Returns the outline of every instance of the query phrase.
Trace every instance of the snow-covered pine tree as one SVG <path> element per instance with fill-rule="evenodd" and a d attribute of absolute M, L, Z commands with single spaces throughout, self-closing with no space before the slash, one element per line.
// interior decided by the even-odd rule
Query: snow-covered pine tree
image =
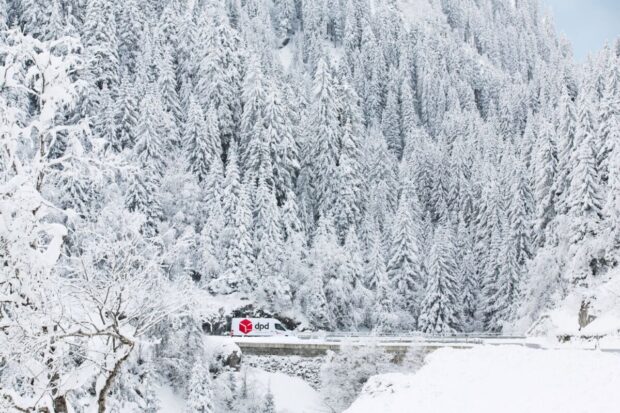
<path fill-rule="evenodd" d="M 266 96 L 264 112 L 265 132 L 265 138 L 269 144 L 271 160 L 273 167 L 273 180 L 277 198 L 280 205 L 284 200 L 286 195 L 293 187 L 299 168 L 299 162 L 296 144 L 293 136 L 292 119 L 287 107 L 282 100 L 279 88 L 272 81 L 268 87 L 268 92 Z"/>
<path fill-rule="evenodd" d="M 118 152 L 122 149 L 122 145 L 118 142 L 115 118 L 115 103 L 110 90 L 106 85 L 100 93 L 101 97 L 99 103 L 97 111 L 97 117 L 95 118 L 94 133 L 105 141 L 107 146 Z"/>
<path fill-rule="evenodd" d="M 455 248 L 452 231 L 449 227 L 450 223 L 446 220 L 440 224 L 436 231 L 434 240 L 426 266 L 427 276 L 427 283 L 424 298 L 421 305 L 418 323 L 418 329 L 423 332 L 431 334 L 449 334 L 462 331 L 462 315 L 461 301 L 459 297 L 459 284 L 456 273 Z"/>
<path fill-rule="evenodd" d="M 316 193 L 318 210 L 321 215 L 331 211 L 337 196 L 335 189 L 332 184 L 332 177 L 336 176 L 341 144 L 338 132 L 338 101 L 337 92 L 331 70 L 324 56 L 318 62 L 314 76 L 313 87 L 313 101 L 311 107 L 310 131 L 313 151 L 304 155 L 311 157 L 312 171 Z"/>
<path fill-rule="evenodd" d="M 460 295 L 462 303 L 462 318 L 464 330 L 472 332 L 481 331 L 482 329 L 478 321 L 478 312 L 480 291 L 480 287 L 476 272 L 476 266 L 473 245 L 473 238 L 465 220 L 460 218 L 457 231 L 457 241 L 458 253 L 457 271 L 460 275 L 459 279 L 460 291 Z"/>
<path fill-rule="evenodd" d="M 139 48 L 140 44 L 140 35 L 145 24 L 145 19 L 144 10 L 140 8 L 138 0 L 128 0 L 123 3 L 122 13 L 119 13 L 117 30 L 118 36 L 118 50 L 120 63 L 132 76 L 135 72 L 138 55 L 140 52 Z"/>
<path fill-rule="evenodd" d="M 604 91 L 600 103 L 598 132 L 597 130 L 598 140 L 602 143 L 597 155 L 597 169 L 603 183 L 607 183 L 609 179 L 609 165 L 612 157 L 620 151 L 620 69 L 618 69 L 620 58 L 612 58 L 607 71 Z"/>
<path fill-rule="evenodd" d="M 276 407 L 273 393 L 272 393 L 271 389 L 268 389 L 267 395 L 265 396 L 265 400 L 263 405 L 260 411 L 260 413 L 276 413 Z"/>
<path fill-rule="evenodd" d="M 569 177 L 570 181 L 567 203 L 569 208 L 569 214 L 574 220 L 570 236 L 571 242 L 577 243 L 587 235 L 593 235 L 597 233 L 601 212 L 602 196 L 599 177 L 596 165 L 595 131 L 591 105 L 593 104 L 591 96 L 581 96 L 579 103 L 579 119 L 575 135 L 575 150 L 571 160 L 572 170 Z"/>
<path fill-rule="evenodd" d="M 168 120 L 172 126 L 171 132 L 177 134 L 177 124 L 181 118 L 181 105 L 179 96 L 177 90 L 176 70 L 173 53 L 170 46 L 162 46 L 161 55 L 158 60 L 158 87 L 162 96 L 162 102 L 165 113 L 169 116 Z M 172 136 L 170 140 L 175 140 Z"/>
<path fill-rule="evenodd" d="M 254 254 L 252 240 L 252 216 L 251 203 L 248 192 L 248 186 L 240 184 L 237 190 L 237 197 L 233 196 L 234 181 L 235 170 L 229 163 L 227 167 L 227 173 L 224 185 L 224 193 L 223 202 L 226 224 L 225 224 L 223 241 L 225 248 L 225 265 L 220 289 L 229 293 L 235 291 L 248 292 L 260 283 L 254 265 Z M 234 147 L 231 147 L 231 154 L 229 162 L 236 158 Z M 234 210 L 231 210 L 231 202 L 234 198 L 236 201 Z"/>
<path fill-rule="evenodd" d="M 199 19 L 198 30 L 198 54 L 196 58 L 196 87 L 198 100 L 204 108 L 212 105 L 216 108 L 219 129 L 221 137 L 221 144 L 226 148 L 237 130 L 241 104 L 239 99 L 240 77 L 239 73 L 241 45 L 236 32 L 230 26 L 228 18 L 222 9 L 214 4 L 204 9 Z M 190 56 L 194 53 L 193 49 L 188 51 Z M 243 104 L 248 104 L 245 98 Z M 191 71 L 187 76 L 192 76 Z"/>
<path fill-rule="evenodd" d="M 5 30 L 7 29 L 9 24 L 8 15 L 8 11 L 7 7 L 6 0 L 0 0 L 0 30 Z"/>
<path fill-rule="evenodd" d="M 122 77 L 118 102 L 118 111 L 116 115 L 117 141 L 112 147 L 119 152 L 124 149 L 132 147 L 136 141 L 136 126 L 138 122 L 139 112 L 138 103 L 138 99 L 135 88 L 132 83 L 130 75 L 126 72 Z"/>
<path fill-rule="evenodd" d="M 388 147 L 396 159 L 401 159 L 403 154 L 403 142 L 401 130 L 401 117 L 399 112 L 400 108 L 400 103 L 398 99 L 398 91 L 393 85 L 389 91 L 387 97 L 386 106 L 383 113 L 382 124 L 382 130 L 387 142 Z M 396 82 L 398 78 L 394 72 L 390 72 L 390 78 L 391 82 Z"/>
<path fill-rule="evenodd" d="M 83 31 L 83 39 L 87 54 L 88 68 L 95 86 L 101 89 L 105 85 L 110 88 L 116 88 L 119 81 L 119 64 L 118 49 L 117 26 L 112 2 L 104 0 L 91 0 L 87 5 Z"/>
<path fill-rule="evenodd" d="M 391 289 L 395 292 L 397 302 L 393 303 L 409 317 L 402 315 L 403 321 L 416 319 L 424 292 L 423 258 L 419 246 L 419 235 L 420 229 L 418 220 L 420 219 L 419 205 L 416 198 L 410 198 L 409 193 L 403 190 L 391 231 L 391 241 L 387 271 Z"/>
<path fill-rule="evenodd" d="M 220 136 L 218 126 L 216 110 L 213 106 L 209 107 L 206 117 L 195 99 L 190 98 L 190 105 L 184 139 L 184 145 L 187 152 L 189 169 L 200 182 L 204 181 L 213 162 L 217 160 L 221 161 L 221 157 Z"/>
<path fill-rule="evenodd" d="M 557 176 L 557 151 L 554 132 L 550 123 L 543 120 L 540 128 L 538 141 L 534 153 L 534 197 L 536 208 L 535 212 L 534 237 L 538 246 L 544 245 L 546 228 L 556 214 L 556 197 L 553 188 L 554 183 Z"/>
<path fill-rule="evenodd" d="M 271 169 L 266 167 L 260 171 L 257 186 L 255 190 L 253 243 L 256 259 L 255 264 L 267 301 L 276 308 L 281 308 L 290 302 L 290 287 L 280 272 L 283 240 L 282 229 L 280 225 L 280 212 L 277 206 L 276 197 L 274 190 L 268 179 Z"/>
<path fill-rule="evenodd" d="M 574 166 L 572 162 L 575 149 L 575 139 L 577 124 L 577 112 L 575 107 L 574 98 L 566 87 L 562 95 L 558 111 L 559 123 L 557 132 L 558 138 L 557 148 L 558 150 L 558 165 L 557 170 L 558 176 L 556 180 L 555 189 L 558 200 L 557 205 L 558 205 L 557 212 L 564 215 L 569 209 L 568 201 L 571 171 Z"/>
<path fill-rule="evenodd" d="M 214 403 L 213 405 L 214 396 L 212 392 L 212 383 L 209 370 L 205 363 L 197 363 L 193 366 L 190 382 L 188 386 L 189 391 L 187 399 L 186 413 L 213 413 Z"/>
<path fill-rule="evenodd" d="M 142 165 L 148 167 L 150 172 L 163 177 L 167 162 L 165 138 L 162 133 L 162 117 L 163 112 L 159 95 L 150 89 L 142 100 L 140 110 L 140 115 L 135 129 L 136 141 L 134 149 L 137 159 Z"/>
<path fill-rule="evenodd" d="M 533 201 L 531 191 L 527 177 L 527 172 L 522 162 L 517 161 L 517 165 L 514 167 L 516 183 L 514 185 L 512 191 L 512 198 L 509 207 L 508 216 L 510 223 L 510 238 L 515 242 L 516 254 L 516 260 L 520 268 L 533 256 L 532 245 L 532 218 Z"/>

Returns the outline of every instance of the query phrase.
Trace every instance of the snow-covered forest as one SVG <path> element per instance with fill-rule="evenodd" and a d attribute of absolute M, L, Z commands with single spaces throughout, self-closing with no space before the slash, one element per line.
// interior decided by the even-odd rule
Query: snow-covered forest
<path fill-rule="evenodd" d="M 152 398 L 154 377 L 167 377 L 190 400 L 191 412 L 214 412 L 212 381 L 201 352 L 204 315 L 213 303 L 245 299 L 272 314 L 286 316 L 311 328 L 331 331 L 418 332 L 429 333 L 524 331 L 573 290 L 604 282 L 620 260 L 620 42 L 608 46 L 582 64 L 573 61 L 570 44 L 556 34 L 553 21 L 536 0 L 0 0 L 0 411 L 47 407 L 51 412 L 80 411 L 157 411 Z"/>

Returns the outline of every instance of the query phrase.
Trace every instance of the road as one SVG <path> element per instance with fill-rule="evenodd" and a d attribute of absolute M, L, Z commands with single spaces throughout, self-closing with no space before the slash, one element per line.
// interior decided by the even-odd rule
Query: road
<path fill-rule="evenodd" d="M 620 340 L 616 339 L 606 341 L 602 340 L 580 341 L 575 343 L 563 344 L 548 338 L 530 338 L 522 336 L 478 335 L 433 336 L 421 335 L 385 335 L 381 336 L 355 333 L 300 333 L 295 336 L 287 337 L 233 337 L 233 341 L 239 346 L 243 353 L 255 355 L 272 355 L 313 357 L 323 355 L 330 351 L 338 351 L 344 346 L 374 346 L 382 348 L 389 353 L 404 354 L 413 349 L 429 352 L 439 348 L 447 347 L 467 349 L 477 346 L 522 346 L 538 349 L 550 349 L 577 348 L 587 350 L 596 350 L 614 352 L 620 352 Z"/>

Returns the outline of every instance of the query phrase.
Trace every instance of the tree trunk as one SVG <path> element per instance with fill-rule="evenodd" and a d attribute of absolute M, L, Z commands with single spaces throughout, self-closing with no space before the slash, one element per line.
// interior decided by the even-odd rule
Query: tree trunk
<path fill-rule="evenodd" d="M 98 399 L 98 413 L 105 413 L 106 404 L 107 396 L 110 390 L 115 379 L 119 373 L 123 363 L 127 360 L 131 353 L 133 349 L 133 345 L 131 345 L 127 351 L 128 352 L 115 363 L 114 367 L 107 378 L 104 385 L 99 394 Z"/>

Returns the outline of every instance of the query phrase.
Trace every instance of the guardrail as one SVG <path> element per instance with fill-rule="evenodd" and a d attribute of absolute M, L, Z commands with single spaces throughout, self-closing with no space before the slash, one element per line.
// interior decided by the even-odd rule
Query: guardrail
<path fill-rule="evenodd" d="M 302 332 L 295 335 L 298 339 L 313 340 L 311 339 L 319 340 L 334 341 L 360 339 L 382 341 L 412 342 L 414 341 L 447 342 L 469 342 L 483 340 L 524 340 L 526 336 L 493 334 L 470 334 L 466 333 L 438 335 L 433 335 L 417 333 L 393 334 L 381 334 L 369 332 Z"/>

